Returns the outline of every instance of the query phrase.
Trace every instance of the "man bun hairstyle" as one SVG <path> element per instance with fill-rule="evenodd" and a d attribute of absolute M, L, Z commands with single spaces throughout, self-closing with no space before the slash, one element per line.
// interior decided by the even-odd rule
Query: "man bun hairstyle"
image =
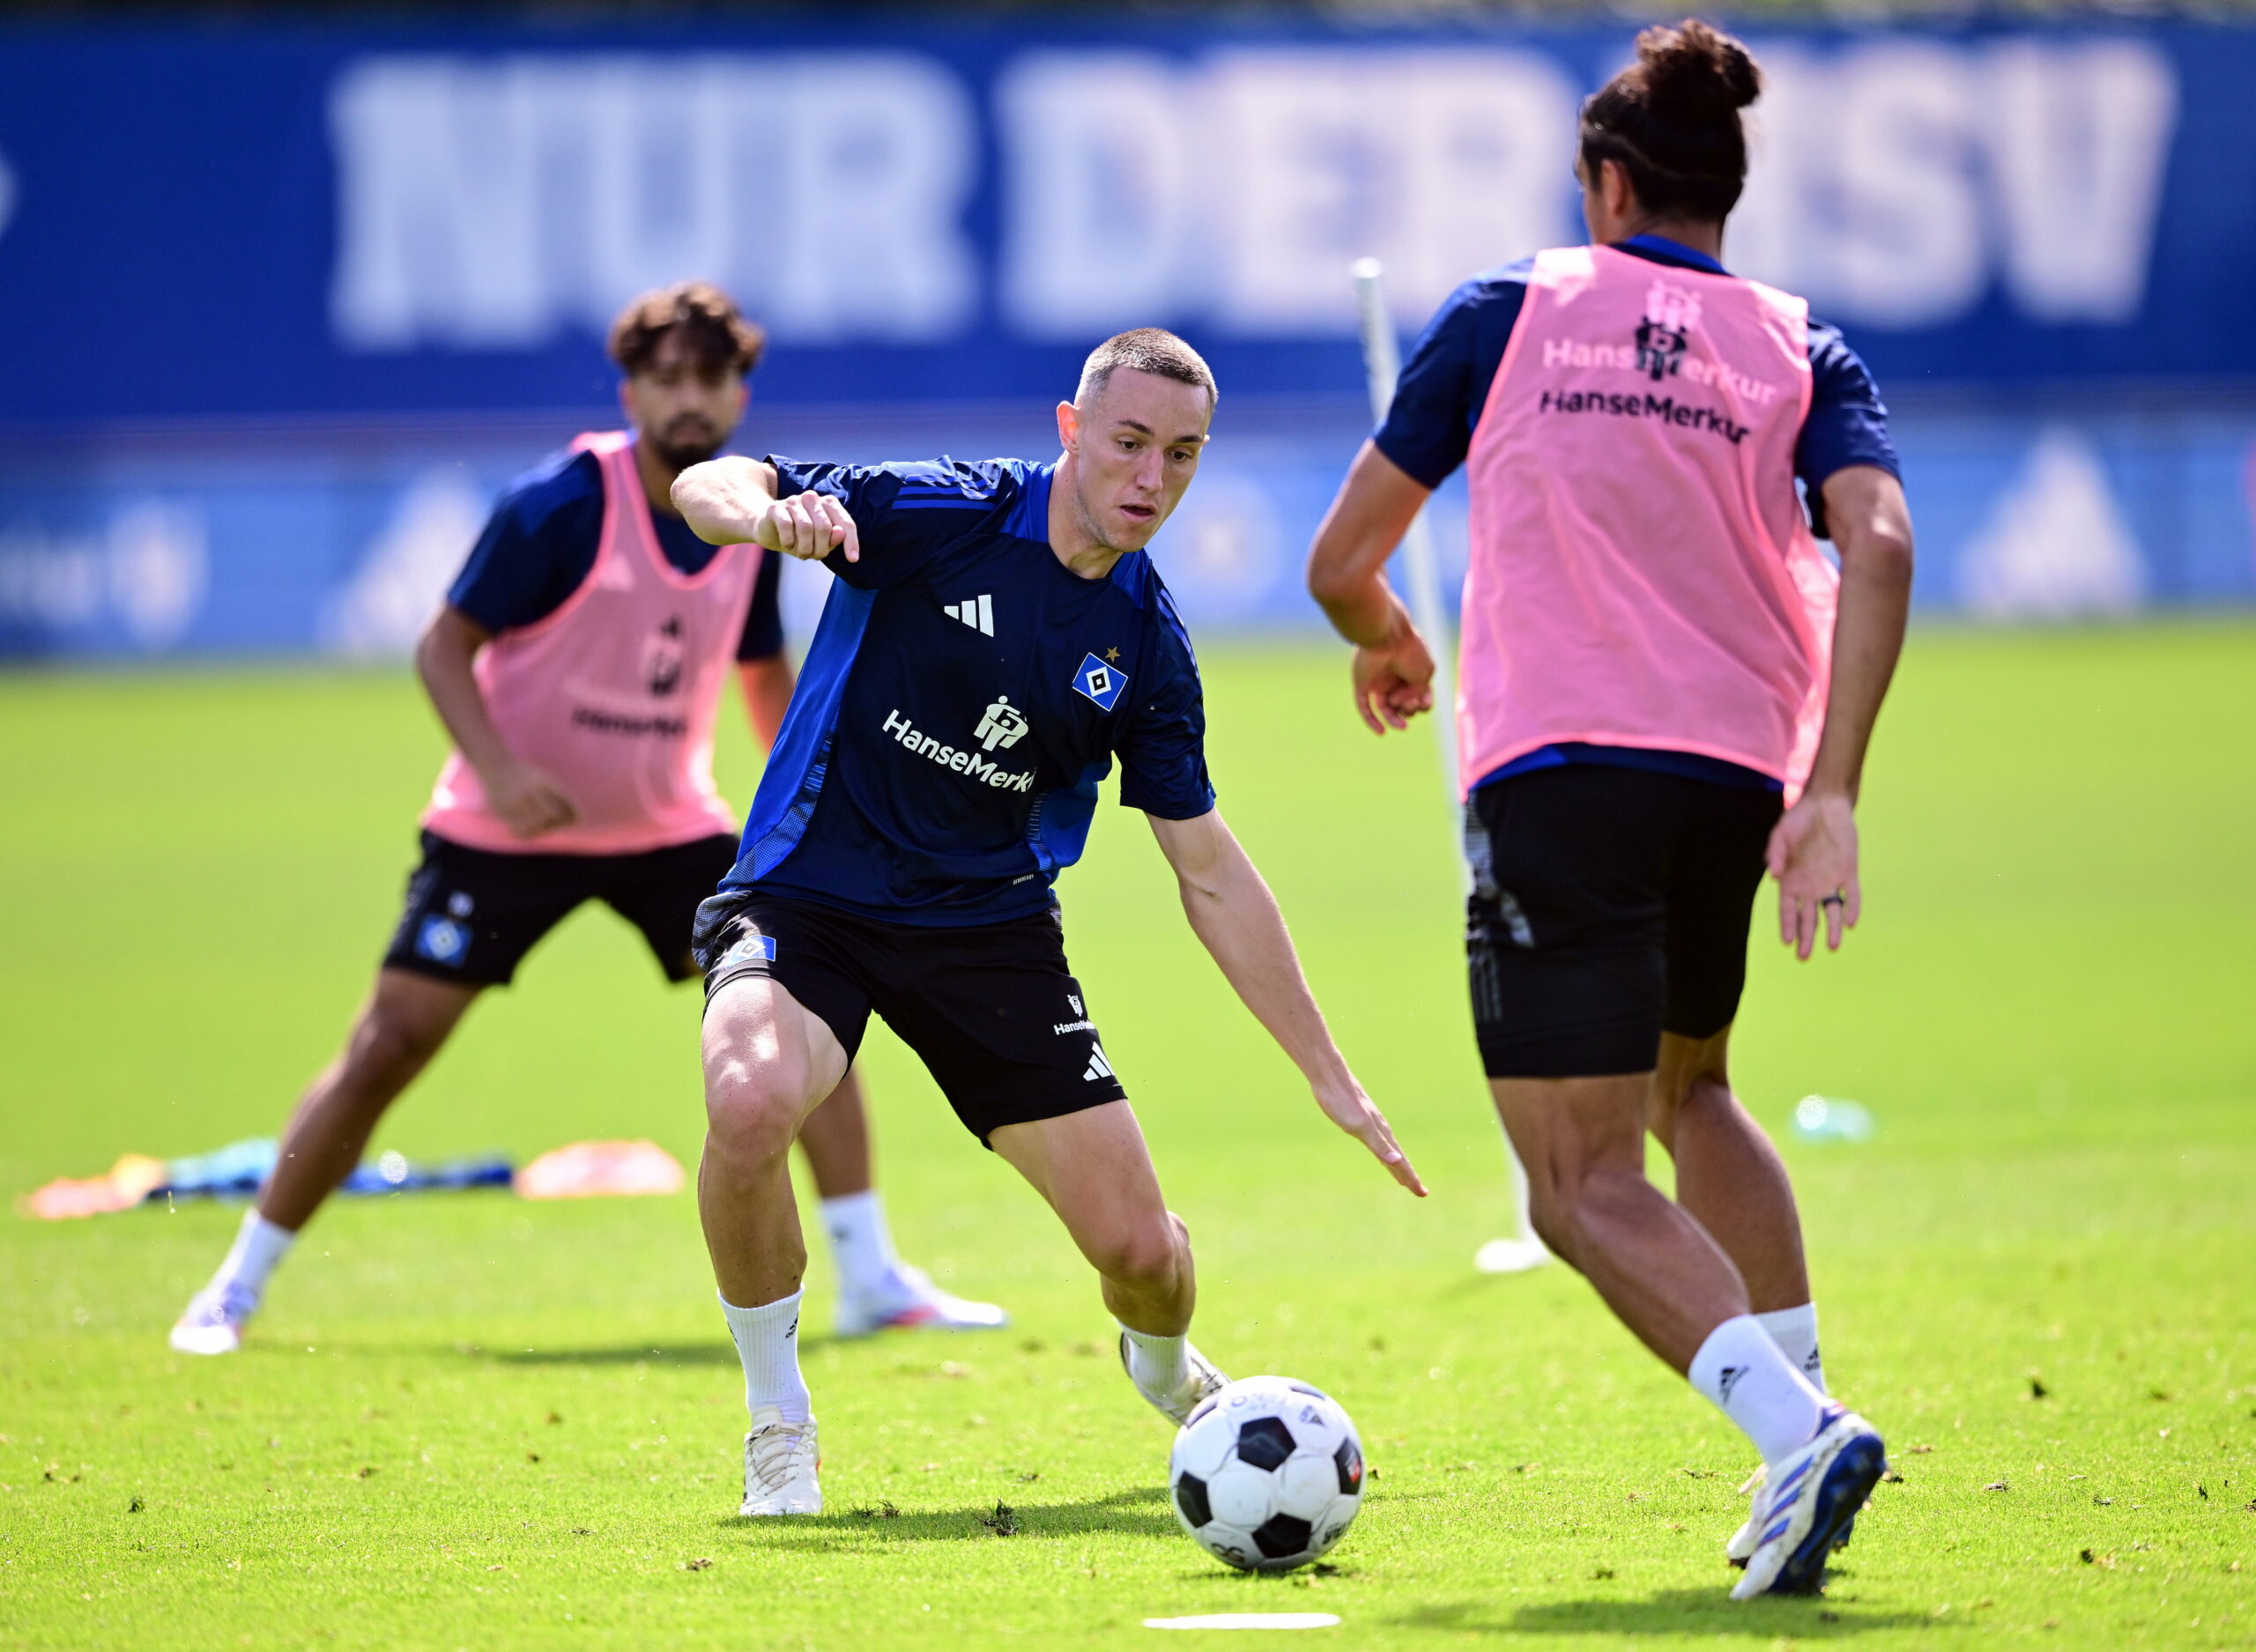
<path fill-rule="evenodd" d="M 690 280 L 648 292 L 630 302 L 614 321 L 608 339 L 608 355 L 628 377 L 649 367 L 665 336 L 679 331 L 691 357 L 703 372 L 748 374 L 760 360 L 765 347 L 764 330 L 745 317 L 728 294 L 707 281 Z"/>
<path fill-rule="evenodd" d="M 1594 181 L 1600 162 L 1611 159 L 1624 167 L 1641 205 L 1653 215 L 1720 222 L 1730 212 L 1742 193 L 1748 162 L 1741 111 L 1761 95 L 1762 70 L 1742 43 L 1696 19 L 1674 27 L 1650 26 L 1636 37 L 1637 58 L 1584 103 L 1581 124 L 1581 152 L 1585 171 Z"/>
<path fill-rule="evenodd" d="M 1218 389 L 1213 374 L 1202 357 L 1183 339 L 1163 329 L 1139 328 L 1116 335 L 1095 348 L 1087 358 L 1073 400 L 1077 405 L 1085 405 L 1089 398 L 1101 391 L 1115 371 L 1124 368 L 1148 373 L 1205 389 L 1213 406 L 1218 400 Z"/>

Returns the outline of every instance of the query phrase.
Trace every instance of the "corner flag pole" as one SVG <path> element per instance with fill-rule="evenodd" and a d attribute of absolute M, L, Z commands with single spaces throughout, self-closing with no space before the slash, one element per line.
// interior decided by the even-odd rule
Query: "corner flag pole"
<path fill-rule="evenodd" d="M 1445 798 L 1453 831 L 1460 811 L 1453 629 L 1443 598 L 1440 574 L 1427 512 L 1421 507 L 1406 531 L 1401 544 L 1413 621 L 1425 638 L 1435 662 L 1433 725 L 1436 735 Z M 1375 421 L 1384 422 L 1392 402 L 1399 373 L 1399 344 L 1384 298 L 1382 265 L 1377 258 L 1363 258 L 1352 264 L 1369 398 Z M 1489 1241 L 1476 1252 L 1475 1265 L 1480 1271 L 1496 1273 L 1523 1271 L 1549 1260 L 1549 1252 L 1534 1234 L 1530 1216 L 1528 1184 L 1525 1171 L 1506 1137 L 1504 1149 L 1512 1182 L 1518 1219 L 1518 1236 Z M 1461 890 L 1469 896 L 1473 886 L 1473 870 L 1459 853 Z"/>

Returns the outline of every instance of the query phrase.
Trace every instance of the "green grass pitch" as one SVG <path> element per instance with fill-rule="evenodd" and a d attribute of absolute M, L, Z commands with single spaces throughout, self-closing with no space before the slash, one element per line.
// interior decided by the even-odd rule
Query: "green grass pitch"
<path fill-rule="evenodd" d="M 1213 761 L 1225 810 L 1274 883 L 1343 1043 L 1436 1191 L 1418 1204 L 1331 1130 L 1195 947 L 1141 822 L 1109 806 L 1063 893 L 1073 955 L 1204 1269 L 1198 1339 L 1229 1370 L 1304 1375 L 1343 1399 L 1379 1472 L 1361 1519 L 1322 1575 L 1228 1575 L 1178 1534 L 1161 1489 L 1168 1434 L 1121 1380 L 1090 1279 L 1035 1198 L 966 1136 L 897 1044 L 871 1041 L 882 1174 L 904 1248 L 957 1290 L 1006 1301 L 1017 1322 L 1000 1335 L 835 1343 L 818 1245 L 805 1360 L 823 1424 L 829 1514 L 815 1521 L 738 1522 L 741 1392 L 687 1197 L 544 1206 L 481 1194 L 342 1203 L 310 1228 L 241 1356 L 202 1363 L 169 1354 L 163 1331 L 238 1219 L 209 1204 L 48 1226 L 0 1212 L 0 1643 L 11 1647 L 885 1647 L 1134 1644 L 1147 1616 L 1237 1611 L 1335 1611 L 1340 1644 L 2031 1646 L 2256 1646 L 2256 627 L 2231 622 L 2043 634 L 1921 632 L 1884 723 L 1867 789 L 1867 919 L 1844 953 L 1797 968 L 1759 931 L 1737 1056 L 1741 1093 L 1776 1128 L 1811 1091 L 1864 1101 L 1881 1128 L 1866 1145 L 1793 1144 L 1834 1384 L 1887 1431 L 1896 1463 L 1823 1599 L 1731 1604 L 1721 1554 L 1749 1450 L 1611 1322 L 1566 1270 L 1486 1279 L 1468 1259 L 1509 1216 L 1462 998 L 1454 881 L 1427 740 L 1374 742 L 1353 723 L 1333 653 L 1212 651 Z M 64 676 L 0 678 L 0 1191 L 269 1131 L 337 1040 L 388 930 L 440 740 L 404 672 Z M 379 1139 L 419 1157 L 646 1133 L 690 1160 L 700 1138 L 694 991 L 663 991 L 631 930 L 589 910 L 488 1001 Z M 755 761 L 732 730 L 724 781 L 745 800 Z"/>

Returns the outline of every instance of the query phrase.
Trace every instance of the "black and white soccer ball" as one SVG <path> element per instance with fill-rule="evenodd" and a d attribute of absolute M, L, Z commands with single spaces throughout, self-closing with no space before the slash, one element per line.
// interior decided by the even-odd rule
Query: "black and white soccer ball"
<path fill-rule="evenodd" d="M 1333 1547 L 1352 1523 L 1360 1508 L 1364 1471 L 1361 1441 L 1343 1407 L 1310 1384 L 1279 1376 L 1257 1376 L 1234 1382 L 1200 1403 L 1179 1431 L 1169 1457 L 1170 1501 L 1184 1530 L 1210 1554 L 1243 1570 L 1286 1571 L 1315 1560 Z"/>

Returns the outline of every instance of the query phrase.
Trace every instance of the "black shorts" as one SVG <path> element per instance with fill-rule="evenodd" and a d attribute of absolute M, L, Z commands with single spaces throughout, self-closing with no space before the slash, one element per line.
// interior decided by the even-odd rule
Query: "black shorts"
<path fill-rule="evenodd" d="M 1080 985 L 1067 967 L 1058 912 L 963 928 L 879 922 L 804 900 L 731 890 L 709 900 L 698 915 L 697 957 L 707 968 L 706 999 L 745 976 L 772 979 L 832 1029 L 850 1060 L 857 1054 L 872 1010 L 921 1058 L 965 1126 L 985 1144 L 997 1128 L 1065 1115 L 1126 1097 L 1101 1044 Z"/>
<path fill-rule="evenodd" d="M 528 952 L 583 901 L 600 899 L 641 930 L 669 981 L 686 981 L 696 974 L 691 942 L 697 907 L 734 865 L 738 846 L 733 836 L 717 835 L 656 850 L 617 856 L 495 852 L 470 848 L 425 831 L 421 836 L 423 859 L 409 880 L 403 915 L 382 965 L 467 985 L 506 985 Z"/>
<path fill-rule="evenodd" d="M 1478 789 L 1467 808 L 1467 849 L 1477 886 L 1468 903 L 1467 957 L 1475 1026 L 1485 1070 L 1490 1078 L 1543 1078 L 1638 1073 L 1656 1067 L 1661 1033 L 1705 1039 L 1732 1024 L 1743 989 L 1751 906 L 1764 870 L 1766 841 L 1782 811 L 1778 794 L 1627 767 L 1576 763 L 1514 776 Z"/>

